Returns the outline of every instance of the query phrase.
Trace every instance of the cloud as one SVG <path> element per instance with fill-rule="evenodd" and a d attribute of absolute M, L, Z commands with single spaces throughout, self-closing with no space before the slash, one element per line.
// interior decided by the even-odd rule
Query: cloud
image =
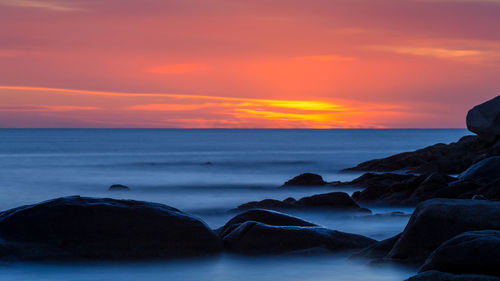
<path fill-rule="evenodd" d="M 355 57 L 347 57 L 335 55 L 316 55 L 314 56 L 308 56 L 298 57 L 301 59 L 317 61 L 333 62 L 348 61 L 355 61 L 359 59 Z"/>
<path fill-rule="evenodd" d="M 176 127 L 180 128 L 199 127 L 209 127 L 270 128 L 351 128 L 382 127 L 370 116 L 396 115 L 401 114 L 401 107 L 366 103 L 355 103 L 350 101 L 326 99 L 322 100 L 297 100 L 263 99 L 164 93 L 131 93 L 77 90 L 52 88 L 11 86 L 0 86 L 0 94 L 4 99 L 9 101 L 9 106 L 0 106 L 0 112 L 5 111 L 20 114 L 24 112 L 50 112 L 57 115 L 62 119 L 68 116 L 81 119 L 81 121 L 97 123 L 103 126 L 126 126 L 128 121 L 129 126 L 148 127 Z M 57 101 L 58 105 L 42 104 L 34 104 L 34 100 L 43 101 Z M 69 101 L 77 105 L 60 105 L 60 102 Z M 64 112 L 80 111 L 79 115 Z M 79 101 L 86 105 L 78 105 Z M 160 120 L 166 120 L 163 124 Z"/>
<path fill-rule="evenodd" d="M 28 8 L 35 8 L 53 11 L 61 12 L 84 11 L 82 8 L 70 5 L 68 3 L 64 3 L 52 1 L 48 1 L 26 0 L 0 0 L 0 5 L 19 7 Z"/>
<path fill-rule="evenodd" d="M 18 106 L 0 106 L 0 111 L 4 111 L 25 112 L 65 112 L 70 111 L 91 110 L 99 110 L 99 107 L 89 106 L 82 106 L 62 105 L 64 106 L 56 105 L 20 105 Z"/>
<path fill-rule="evenodd" d="M 171 74 L 188 73 L 200 71 L 207 69 L 207 65 L 203 64 L 170 64 L 168 65 L 164 65 L 155 67 L 150 69 L 149 72 L 153 73 L 162 74 Z"/>

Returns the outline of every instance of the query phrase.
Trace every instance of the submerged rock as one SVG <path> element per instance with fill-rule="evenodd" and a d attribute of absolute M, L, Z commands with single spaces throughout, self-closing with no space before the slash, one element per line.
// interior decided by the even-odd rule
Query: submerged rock
<path fill-rule="evenodd" d="M 359 235 L 341 232 L 319 227 L 287 226 L 275 226 L 252 221 L 248 221 L 243 223 L 223 237 L 223 241 L 225 249 L 232 252 L 244 254 L 277 254 L 288 253 L 307 249 L 320 248 L 330 251 L 341 251 L 364 248 L 376 242 L 375 240 Z"/>
<path fill-rule="evenodd" d="M 500 230 L 500 203 L 480 200 L 438 199 L 434 199 L 423 202 L 417 206 L 401 236 L 387 256 L 388 258 L 402 260 L 412 262 L 422 262 L 437 248 L 445 241 L 463 232 L 477 230 Z"/>
<path fill-rule="evenodd" d="M 127 190 L 127 191 L 131 189 L 127 186 L 119 184 L 114 184 L 112 185 L 107 189 L 112 190 Z"/>
<path fill-rule="evenodd" d="M 263 223 L 268 225 L 281 226 L 318 226 L 314 224 L 293 216 L 274 211 L 265 210 L 259 209 L 252 210 L 246 211 L 237 215 L 230 220 L 222 227 L 217 230 L 217 233 L 223 237 L 233 230 L 241 224 L 248 221 L 253 221 Z"/>
<path fill-rule="evenodd" d="M 243 210 L 256 208 L 276 210 L 297 209 L 325 209 L 349 211 L 355 211 L 370 212 L 370 210 L 360 207 L 346 192 L 333 192 L 329 193 L 321 194 L 306 197 L 296 200 L 292 198 L 288 198 L 282 201 L 271 199 L 267 199 L 260 201 L 252 201 L 238 206 L 238 209 Z"/>
<path fill-rule="evenodd" d="M 425 263 L 421 268 L 420 271 L 436 270 L 444 272 L 459 274 L 467 273 L 472 274 L 483 274 L 500 276 L 500 231 L 490 230 L 476 231 L 466 232 L 454 237 L 440 245 L 427 259 Z"/>
<path fill-rule="evenodd" d="M 500 281 L 500 278 L 495 277 L 486 275 L 466 274 L 457 275 L 435 271 L 428 271 L 423 273 L 419 274 L 408 279 L 405 281 Z"/>
<path fill-rule="evenodd" d="M 283 186 L 321 186 L 326 184 L 328 183 L 323 180 L 322 176 L 316 174 L 310 173 L 304 173 L 302 174 L 297 176 L 285 182 Z"/>
<path fill-rule="evenodd" d="M 496 137 L 500 136 L 500 95 L 494 98 L 481 104 L 476 106 L 469 111 L 466 118 L 467 127 L 470 131 L 475 133 L 479 135 L 488 136 L 492 136 Z"/>
<path fill-rule="evenodd" d="M 221 251 L 221 244 L 218 236 L 201 221 L 174 208 L 161 204 L 129 200 L 118 200 L 106 198 L 91 198 L 76 196 L 71 196 L 51 200 L 32 205 L 23 206 L 0 213 L 0 258 L 29 259 L 127 259 L 166 258 L 192 256 L 211 254 Z"/>

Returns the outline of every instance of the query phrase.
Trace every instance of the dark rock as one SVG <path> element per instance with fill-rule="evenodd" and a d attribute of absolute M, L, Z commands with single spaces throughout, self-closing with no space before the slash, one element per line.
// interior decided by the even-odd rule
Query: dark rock
<path fill-rule="evenodd" d="M 456 198 L 463 193 L 450 192 L 442 191 L 448 189 L 448 183 L 457 179 L 441 173 L 434 173 L 426 175 L 397 174 L 389 173 L 379 174 L 367 173 L 350 182 L 343 183 L 342 185 L 353 185 L 366 188 L 364 190 L 355 192 L 352 197 L 359 202 L 383 202 L 391 204 L 406 205 L 414 205 L 426 200 L 437 197 L 448 198 Z"/>
<path fill-rule="evenodd" d="M 292 209 L 296 208 L 296 207 L 295 203 L 288 198 L 288 201 L 281 201 L 273 199 L 265 199 L 261 201 L 253 201 L 239 205 L 237 209 L 241 210 L 258 209 L 280 210 Z"/>
<path fill-rule="evenodd" d="M 267 199 L 260 201 L 253 201 L 241 205 L 236 208 L 240 210 L 257 209 L 282 210 L 299 209 L 327 209 L 336 210 L 353 211 L 372 212 L 365 208 L 361 208 L 346 192 L 331 192 L 331 193 L 321 194 L 305 197 L 299 200 L 296 200 L 292 198 L 288 198 L 282 201 L 271 199 Z"/>
<path fill-rule="evenodd" d="M 107 189 L 112 190 L 123 190 L 127 191 L 131 189 L 127 186 L 119 184 L 114 184 L 112 185 Z"/>
<path fill-rule="evenodd" d="M 469 111 L 466 118 L 467 127 L 470 131 L 479 135 L 499 137 L 500 135 L 500 95 L 494 98 L 481 104 L 476 106 Z"/>
<path fill-rule="evenodd" d="M 388 258 L 402 260 L 412 262 L 423 262 L 429 255 L 433 251 L 441 245 L 445 241 L 463 232 L 477 230 L 500 229 L 500 203 L 478 200 L 440 199 L 432 199 L 421 203 L 417 206 L 399 240 L 396 243 L 388 255 Z"/>
<path fill-rule="evenodd" d="M 393 237 L 383 240 L 372 245 L 368 247 L 353 255 L 352 258 L 367 258 L 380 259 L 385 257 L 390 251 L 393 247 L 396 242 L 400 237 L 401 233 Z"/>
<path fill-rule="evenodd" d="M 367 161 L 346 170 L 361 171 L 377 171 L 382 172 L 404 170 L 419 173 L 428 173 L 439 172 L 449 174 L 458 174 L 464 171 L 473 164 L 488 157 L 500 155 L 500 140 L 475 136 L 466 136 L 461 138 L 458 142 L 447 144 L 437 144 L 411 152 L 406 152 L 398 154 L 385 158 Z"/>
<path fill-rule="evenodd" d="M 174 208 L 161 204 L 129 200 L 119 200 L 104 198 L 89 198 L 76 196 L 55 199 L 32 205 L 23 206 L 0 213 L 1 258 L 28 259 L 119 259 L 166 258 L 203 255 L 217 253 L 222 249 L 218 236 L 201 221 Z"/>
<path fill-rule="evenodd" d="M 419 274 L 408 279 L 405 281 L 500 281 L 500 278 L 495 277 L 493 276 L 481 275 L 469 274 L 457 275 L 435 271 L 429 271 Z"/>
<path fill-rule="evenodd" d="M 279 254 L 315 248 L 323 248 L 330 251 L 340 251 L 364 248 L 376 242 L 375 240 L 359 235 L 340 232 L 318 227 L 284 226 L 274 226 L 252 221 L 247 221 L 239 226 L 228 234 L 224 236 L 223 241 L 225 249 L 232 252 L 244 254 Z"/>
<path fill-rule="evenodd" d="M 230 220 L 222 227 L 216 231 L 222 237 L 226 235 L 231 231 L 242 223 L 249 221 L 254 221 L 262 223 L 269 225 L 282 226 L 317 226 L 317 225 L 289 215 L 274 211 L 256 209 L 243 212 L 234 217 Z"/>
<path fill-rule="evenodd" d="M 459 179 L 461 181 L 468 181 L 477 183 L 482 184 L 487 184 L 492 183 L 500 179 L 500 156 L 493 156 L 495 157 L 490 157 L 483 160 L 471 166 L 467 170 L 460 174 Z"/>
<path fill-rule="evenodd" d="M 285 182 L 283 186 L 319 186 L 327 184 L 320 175 L 315 174 L 311 173 L 304 173 L 289 180 L 289 181 Z"/>
<path fill-rule="evenodd" d="M 321 208 L 342 209 L 346 210 L 353 209 L 359 209 L 360 207 L 347 193 L 343 192 L 332 192 L 330 193 L 322 194 L 305 197 L 299 200 L 298 200 L 296 204 L 301 206 L 308 207 Z"/>
<path fill-rule="evenodd" d="M 482 274 L 500 276 L 500 231 L 490 230 L 484 230 L 482 231 L 476 231 L 466 232 L 454 237 L 440 245 L 427 259 L 425 263 L 419 271 L 435 270 L 457 274 L 469 273 L 470 274 Z"/>

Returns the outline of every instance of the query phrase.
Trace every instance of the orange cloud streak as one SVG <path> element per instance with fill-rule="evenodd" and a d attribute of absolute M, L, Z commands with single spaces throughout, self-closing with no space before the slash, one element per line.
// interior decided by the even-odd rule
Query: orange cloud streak
<path fill-rule="evenodd" d="M 256 128 L 278 127 L 289 128 L 321 128 L 384 127 L 371 118 L 375 116 L 384 116 L 384 113 L 404 115 L 404 108 L 400 106 L 392 106 L 372 104 L 361 104 L 343 100 L 336 100 L 326 99 L 321 101 L 260 99 L 161 93 L 131 93 L 77 90 L 35 87 L 9 86 L 0 86 L 0 95 L 4 96 L 0 105 L 0 110 L 21 113 L 26 111 L 48 113 L 63 119 L 66 111 L 72 117 L 86 123 L 92 121 L 96 126 L 111 127 L 117 126 L 146 127 L 233 127 Z M 55 104 L 45 104 L 51 101 Z M 41 104 L 34 104 L 37 100 Z M 30 104 L 26 106 L 28 100 Z"/>

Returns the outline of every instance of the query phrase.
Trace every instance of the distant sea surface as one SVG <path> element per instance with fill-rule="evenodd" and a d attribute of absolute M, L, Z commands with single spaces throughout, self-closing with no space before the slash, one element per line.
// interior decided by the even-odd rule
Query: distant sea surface
<path fill-rule="evenodd" d="M 362 173 L 346 173 L 340 171 L 367 160 L 389 156 L 396 153 L 418 149 L 432 144 L 452 142 L 469 133 L 464 129 L 390 129 L 386 130 L 344 129 L 332 130 L 234 129 L 0 129 L 0 210 L 68 195 L 75 195 L 122 198 L 160 202 L 196 215 L 204 220 L 213 228 L 219 227 L 234 214 L 226 212 L 242 203 L 269 198 L 283 199 L 291 196 L 297 198 L 309 195 L 334 191 L 332 187 L 281 188 L 285 181 L 303 172 L 319 173 L 328 181 L 351 180 Z M 157 264 L 110 265 L 8 264 L 0 268 L 0 278 L 7 280 L 104 280 L 115 277 L 121 280 L 233 280 L 240 275 L 249 280 L 312 280 L 306 276 L 319 280 L 333 280 L 330 274 L 339 274 L 349 280 L 402 280 L 410 275 L 406 269 L 382 268 L 377 274 L 373 268 L 351 263 L 335 255 L 329 259 L 313 257 L 288 257 L 276 261 L 274 268 L 262 259 L 225 256 L 213 259 Z M 408 218 L 395 218 L 347 217 L 334 214 L 309 212 L 296 215 L 331 228 L 370 236 L 376 239 L 383 239 L 402 231 Z M 110 184 L 122 184 L 130 187 L 130 191 L 107 191 Z M 280 267 L 301 268 L 305 267 L 284 279 Z M 386 213 L 396 209 L 368 206 L 376 213 Z M 204 269 L 206 274 L 200 275 L 190 269 L 190 264 Z M 358 277 L 349 279 L 347 269 L 358 272 Z M 259 277 L 251 278 L 255 267 L 259 268 Z M 411 209 L 402 208 L 398 210 L 410 213 Z M 355 190 L 346 188 L 346 192 L 351 193 Z"/>

